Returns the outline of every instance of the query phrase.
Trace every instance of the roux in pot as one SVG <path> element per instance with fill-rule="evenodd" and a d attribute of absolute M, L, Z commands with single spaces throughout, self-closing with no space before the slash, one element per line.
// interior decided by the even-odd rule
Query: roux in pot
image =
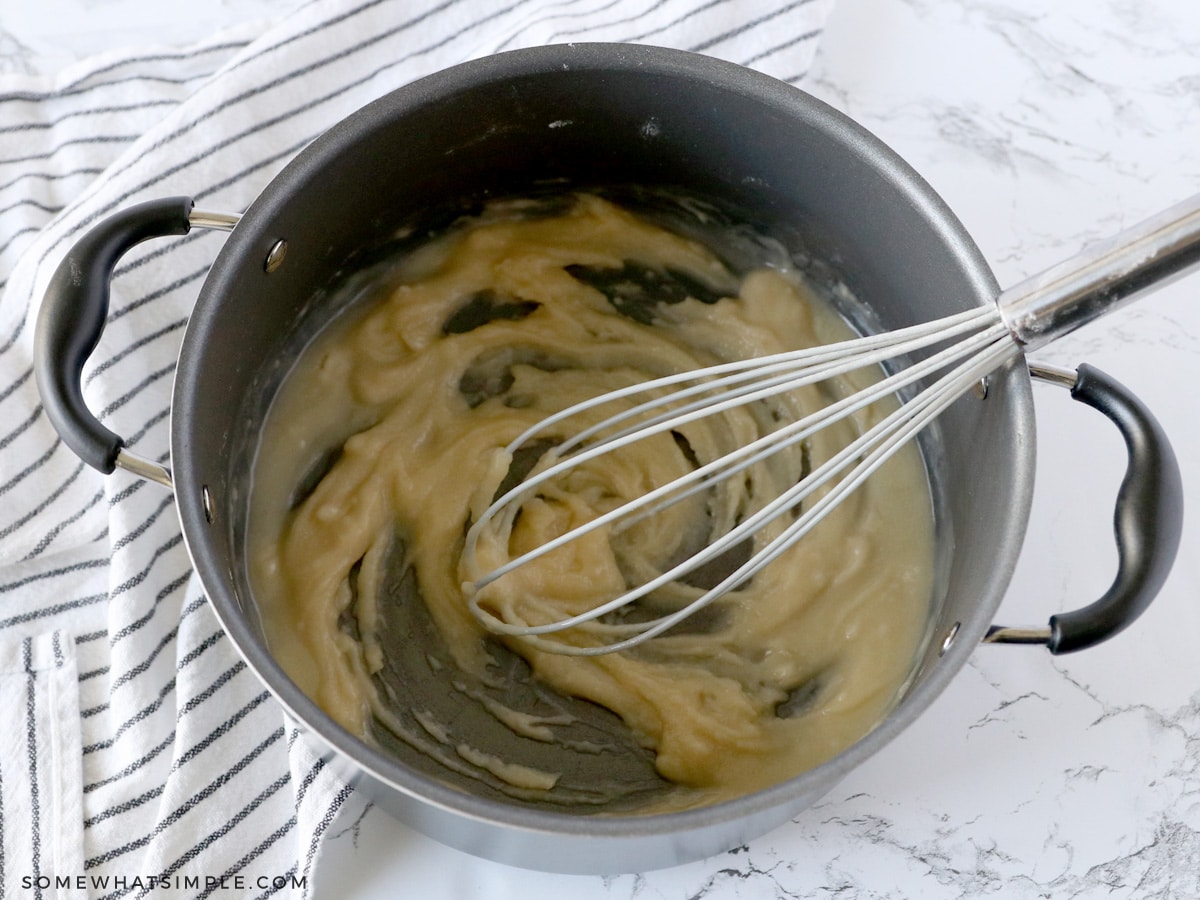
<path fill-rule="evenodd" d="M 735 273 L 705 245 L 588 194 L 552 214 L 534 215 L 520 202 L 497 203 L 397 262 L 385 298 L 351 313 L 312 342 L 285 381 L 267 419 L 255 467 L 248 540 L 252 584 L 273 654 L 295 682 L 342 726 L 369 741 L 377 728 L 404 729 L 377 677 L 388 654 L 378 635 L 395 595 L 384 588 L 398 567 L 411 575 L 456 671 L 487 680 L 496 642 L 467 610 L 463 586 L 511 556 L 863 385 L 861 373 L 678 429 L 590 462 L 526 503 L 513 528 L 486 535 L 473 559 L 462 557 L 464 528 L 489 504 L 514 463 L 502 449 L 530 425 L 585 397 L 667 373 L 851 337 L 851 331 L 795 270 L 764 266 Z M 934 532 L 928 485 L 918 450 L 912 444 L 899 452 L 788 552 L 691 624 L 628 651 L 593 657 L 568 657 L 531 648 L 518 638 L 504 638 L 506 647 L 525 659 L 539 684 L 611 709 L 653 755 L 658 775 L 677 786 L 643 811 L 680 808 L 724 800 L 777 783 L 831 758 L 868 732 L 897 701 L 927 634 Z M 737 477 L 616 535 L 598 531 L 493 583 L 480 596 L 487 609 L 509 622 L 542 623 L 589 609 L 702 545 L 708 535 L 754 512 L 889 411 L 871 408 Z M 559 774 L 516 763 L 455 733 L 454 723 L 414 709 L 419 737 L 450 770 L 505 784 L 516 797 L 554 790 Z M 529 740 L 554 741 L 567 719 L 540 718 L 464 692 L 464 703 L 484 704 L 505 727 Z M 644 600 L 648 609 L 673 608 L 704 588 L 680 584 Z M 562 639 L 587 643 L 594 634 L 573 630 Z"/>

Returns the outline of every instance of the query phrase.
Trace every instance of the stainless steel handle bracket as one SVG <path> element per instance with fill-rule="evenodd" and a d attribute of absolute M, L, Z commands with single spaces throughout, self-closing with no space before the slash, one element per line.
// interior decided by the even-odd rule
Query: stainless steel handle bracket
<path fill-rule="evenodd" d="M 1051 629 L 1047 626 L 1043 626 L 1028 628 L 992 625 L 981 641 L 985 644 L 1003 644 L 1048 645 L 1052 639 Z"/>
<path fill-rule="evenodd" d="M 193 209 L 188 216 L 188 221 L 190 226 L 222 231 L 232 231 L 240 220 L 239 215 Z"/>
<path fill-rule="evenodd" d="M 169 489 L 173 488 L 172 475 L 169 468 L 139 456 L 122 447 L 118 452 L 115 461 L 116 466 L 147 480 L 152 481 Z"/>

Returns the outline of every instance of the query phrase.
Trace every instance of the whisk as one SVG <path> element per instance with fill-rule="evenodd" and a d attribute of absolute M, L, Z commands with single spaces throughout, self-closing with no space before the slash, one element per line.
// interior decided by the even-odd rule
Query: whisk
<path fill-rule="evenodd" d="M 1158 287 L 1200 262 L 1200 195 L 1195 196 L 1000 293 L 994 305 L 975 308 L 922 324 L 835 343 L 668 375 L 606 393 L 552 414 L 517 437 L 507 448 L 509 457 L 572 418 L 620 400 L 624 408 L 552 446 L 523 480 L 497 497 L 468 529 L 463 559 L 473 560 L 481 534 L 495 523 L 511 525 L 523 503 L 545 483 L 603 455 L 701 419 L 861 369 L 887 367 L 893 371 L 870 385 L 735 449 L 515 557 L 464 586 L 471 613 L 491 632 L 520 638 L 539 649 L 567 655 L 597 655 L 630 648 L 667 631 L 746 582 L 804 536 L 899 449 L 988 374 L 1121 305 L 1151 287 Z M 892 394 L 901 398 L 892 411 L 776 497 L 681 562 L 581 614 L 539 624 L 507 622 L 480 603 L 479 591 L 519 568 L 599 528 L 612 527 L 614 533 L 714 485 Z M 645 621 L 597 622 L 725 554 L 829 485 L 828 489 L 735 569 L 678 609 Z M 601 629 L 605 640 L 581 645 L 550 636 L 571 628 Z M 922 350 L 928 354 L 919 361 L 896 368 L 897 363 Z M 651 398 L 630 406 L 630 398 L 644 394 Z"/>

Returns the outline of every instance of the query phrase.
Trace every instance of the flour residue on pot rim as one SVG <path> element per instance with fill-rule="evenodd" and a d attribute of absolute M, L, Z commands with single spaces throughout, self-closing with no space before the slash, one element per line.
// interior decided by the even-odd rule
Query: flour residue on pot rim
<path fill-rule="evenodd" d="M 665 786 L 631 811 L 675 809 L 728 799 L 787 779 L 836 755 L 870 730 L 895 703 L 927 634 L 933 562 L 933 526 L 927 479 L 915 445 L 894 457 L 794 548 L 694 623 L 633 650 L 597 657 L 564 657 L 487 635 L 463 602 L 460 556 L 465 528 L 510 474 L 501 449 L 527 427 L 580 398 L 668 372 L 849 337 L 849 329 L 793 271 L 763 266 L 736 273 L 706 246 L 589 194 L 551 204 L 501 202 L 395 262 L 383 298 L 355 311 L 312 343 L 286 380 L 268 416 L 255 465 L 248 542 L 251 581 L 272 652 L 292 679 L 342 726 L 365 739 L 413 747 L 468 782 L 524 800 L 606 805 L 627 788 L 591 784 L 557 764 L 568 757 L 618 753 L 610 737 L 552 698 L 582 698 L 619 715 L 636 754 L 643 747 Z M 700 495 L 612 539 L 599 532 L 491 585 L 488 602 L 515 620 L 547 621 L 588 608 L 705 542 L 709 529 L 750 514 L 888 412 L 882 408 L 827 430 L 707 495 Z M 825 388 L 812 387 L 633 447 L 585 467 L 526 509 L 501 552 L 525 547 L 830 401 Z M 429 676 L 457 699 L 436 713 L 385 682 L 397 643 L 386 624 L 414 603 L 430 622 Z M 499 671 L 502 655 L 527 668 L 539 708 L 519 707 Z M 505 730 L 505 751 L 479 742 L 467 723 L 484 716 Z M 646 601 L 669 606 L 698 587 L 685 585 Z M 863 386 L 849 377 L 834 389 L 841 396 Z"/>

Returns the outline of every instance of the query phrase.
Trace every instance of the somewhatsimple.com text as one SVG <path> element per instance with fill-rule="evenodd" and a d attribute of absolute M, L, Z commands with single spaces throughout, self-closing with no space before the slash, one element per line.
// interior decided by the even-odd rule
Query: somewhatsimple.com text
<path fill-rule="evenodd" d="M 80 874 L 76 875 L 23 875 L 20 882 L 22 889 L 98 891 L 189 890 L 206 892 L 260 890 L 281 890 L 307 887 L 307 875 L 268 875 L 250 876 L 242 874 L 223 876 L 177 875 L 138 875 L 134 876 L 99 874 Z"/>

